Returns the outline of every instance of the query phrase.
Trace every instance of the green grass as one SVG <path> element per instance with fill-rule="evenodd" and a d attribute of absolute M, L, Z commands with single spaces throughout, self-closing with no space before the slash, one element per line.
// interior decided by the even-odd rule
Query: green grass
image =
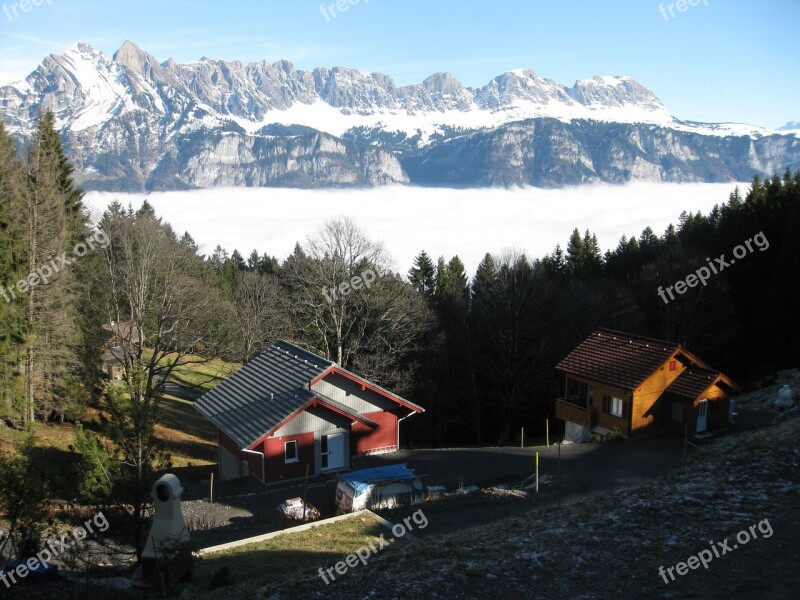
<path fill-rule="evenodd" d="M 299 580 L 304 577 L 315 577 L 319 568 L 332 566 L 371 541 L 377 549 L 380 534 L 384 533 L 387 540 L 393 536 L 370 516 L 360 516 L 326 525 L 322 525 L 303 532 L 275 537 L 269 540 L 205 556 L 195 564 L 193 587 L 198 592 L 208 590 L 215 573 L 226 567 L 230 574 L 230 583 L 235 585 L 247 581 L 277 583 Z"/>
<path fill-rule="evenodd" d="M 217 459 L 216 429 L 193 409 L 193 402 L 166 394 L 161 405 L 161 417 L 156 432 L 157 436 L 165 442 L 166 449 L 171 452 L 173 465 L 177 467 L 215 464 Z M 242 366 L 217 359 L 209 361 L 192 357 L 185 357 L 181 360 L 187 362 L 173 370 L 170 379 L 182 387 L 193 388 L 203 391 L 208 391 Z"/>
<path fill-rule="evenodd" d="M 206 391 L 211 389 L 240 368 L 242 365 L 217 359 L 208 360 L 197 356 L 182 356 L 180 360 L 182 364 L 174 369 L 171 374 L 170 380 L 177 384 L 185 387 L 196 388 Z M 143 352 L 143 358 L 149 361 L 152 357 L 152 350 L 146 348 Z M 173 357 L 167 356 L 158 361 L 162 365 L 168 364 Z"/>
<path fill-rule="evenodd" d="M 216 464 L 217 456 L 216 430 L 212 424 L 195 411 L 191 402 L 174 398 L 166 395 L 160 405 L 161 414 L 155 432 L 157 438 L 164 442 L 166 450 L 171 453 L 173 466 L 177 467 L 207 465 Z"/>
<path fill-rule="evenodd" d="M 172 373 L 172 379 L 178 384 L 183 386 L 199 388 L 206 390 L 210 390 L 223 380 L 239 369 L 241 365 L 235 363 L 231 363 L 216 359 L 209 361 L 204 361 L 200 359 L 195 360 L 190 357 L 186 357 L 187 363 L 176 368 Z"/>

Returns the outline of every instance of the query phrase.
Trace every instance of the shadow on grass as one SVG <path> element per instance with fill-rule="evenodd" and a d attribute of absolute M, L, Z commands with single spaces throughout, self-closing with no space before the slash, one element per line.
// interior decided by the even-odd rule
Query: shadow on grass
<path fill-rule="evenodd" d="M 202 461 L 216 463 L 217 457 L 217 446 L 210 442 L 198 442 L 189 440 L 185 441 L 179 441 L 171 439 L 165 439 L 161 436 L 157 436 L 159 440 L 164 443 L 165 450 L 175 456 L 179 456 L 185 458 L 187 463 L 198 462 Z"/>
<path fill-rule="evenodd" d="M 216 432 L 213 426 L 204 418 L 195 411 L 192 405 L 187 403 L 165 399 L 160 403 L 161 413 L 160 423 L 166 427 L 180 431 L 185 434 L 208 440 L 209 442 L 216 443 Z"/>
<path fill-rule="evenodd" d="M 52 497 L 57 498 L 69 499 L 79 496 L 78 487 L 81 475 L 80 468 L 80 455 L 72 452 L 50 447 L 39 446 L 34 449 L 32 454 L 36 464 L 46 470 L 48 482 L 51 488 Z"/>

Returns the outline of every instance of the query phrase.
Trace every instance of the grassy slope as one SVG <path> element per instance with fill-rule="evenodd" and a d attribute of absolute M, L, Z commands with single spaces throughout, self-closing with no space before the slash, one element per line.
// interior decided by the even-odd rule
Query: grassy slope
<path fill-rule="evenodd" d="M 222 380 L 230 375 L 241 367 L 241 365 L 226 362 L 217 359 L 208 361 L 186 357 L 189 362 L 185 365 L 180 366 L 175 369 L 172 374 L 172 380 L 182 386 L 195 387 L 201 388 L 205 391 L 211 389 Z"/>
<path fill-rule="evenodd" d="M 211 465 L 217 463 L 216 432 L 213 426 L 193 409 L 191 402 L 167 395 L 162 404 L 161 422 L 156 426 L 156 435 L 172 455 L 173 466 L 180 467 L 191 465 Z M 77 463 L 69 447 L 75 443 L 75 428 L 73 423 L 37 423 L 32 426 L 37 439 L 37 443 L 48 456 L 48 462 L 53 465 L 54 471 L 63 475 L 56 483 L 57 494 L 64 499 L 75 496 L 73 471 Z M 231 373 L 238 369 L 239 365 L 215 360 L 207 362 L 196 361 L 176 369 L 174 380 L 181 385 L 195 386 L 204 390 L 210 389 Z M 11 451 L 13 440 L 19 437 L 22 433 L 6 427 L 0 427 L 0 452 L 7 453 Z M 99 434 L 101 430 L 98 410 L 88 407 L 81 421 L 86 428 Z"/>
<path fill-rule="evenodd" d="M 360 548 L 372 542 L 377 548 L 379 535 L 387 532 L 371 517 L 363 516 L 344 520 L 291 535 L 279 536 L 263 542 L 205 556 L 195 564 L 193 588 L 196 593 L 201 590 L 207 590 L 214 574 L 227 566 L 234 586 L 225 592 L 230 593 L 241 583 L 266 580 L 276 584 L 289 585 L 311 573 L 316 573 L 318 569 L 332 566 Z M 355 570 L 365 567 L 359 563 Z"/>

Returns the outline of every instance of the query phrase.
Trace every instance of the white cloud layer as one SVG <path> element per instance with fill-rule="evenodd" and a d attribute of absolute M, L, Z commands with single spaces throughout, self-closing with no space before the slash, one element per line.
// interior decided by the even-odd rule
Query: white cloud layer
<path fill-rule="evenodd" d="M 371 189 L 307 190 L 264 188 L 220 188 L 183 192 L 164 192 L 145 194 L 88 192 L 85 202 L 97 218 L 113 199 L 137 209 L 145 198 L 179 235 L 187 230 L 207 255 L 219 244 L 231 252 L 237 248 L 246 258 L 253 248 L 283 260 L 298 241 L 302 242 L 328 219 L 342 215 L 352 216 L 371 238 L 383 241 L 394 259 L 393 267 L 405 274 L 423 248 L 431 257 L 460 255 L 470 277 L 486 252 L 497 253 L 510 248 L 524 251 L 530 258 L 539 258 L 551 252 L 558 242 L 564 247 L 573 228 L 588 229 L 597 235 L 602 251 L 615 247 L 623 234 L 637 236 L 649 225 L 660 236 L 670 223 L 677 224 L 681 211 L 708 213 L 714 205 L 724 203 L 737 184 L 679 184 L 633 183 L 622 186 L 596 185 L 553 190 L 534 188 L 498 189 L 450 189 L 397 186 Z M 750 184 L 739 183 L 743 194 Z"/>

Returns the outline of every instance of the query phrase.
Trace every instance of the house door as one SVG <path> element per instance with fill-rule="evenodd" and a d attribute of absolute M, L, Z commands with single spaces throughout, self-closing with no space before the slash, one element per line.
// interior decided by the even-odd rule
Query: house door
<path fill-rule="evenodd" d="M 708 399 L 704 399 L 699 401 L 697 411 L 697 420 L 696 433 L 706 432 L 707 423 L 708 407 Z"/>
<path fill-rule="evenodd" d="M 321 466 L 322 470 L 338 469 L 346 466 L 346 433 L 337 433 L 329 435 L 322 436 L 320 445 L 321 453 Z"/>

